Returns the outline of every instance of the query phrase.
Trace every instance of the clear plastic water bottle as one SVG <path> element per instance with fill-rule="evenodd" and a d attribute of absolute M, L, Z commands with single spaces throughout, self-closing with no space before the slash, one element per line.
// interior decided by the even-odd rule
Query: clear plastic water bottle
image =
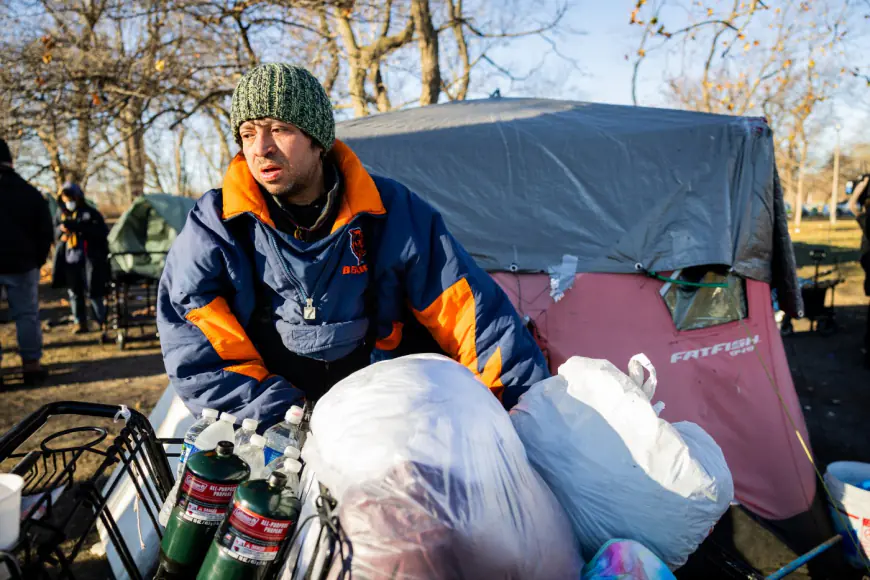
<path fill-rule="evenodd" d="M 286 447 L 282 456 L 278 457 L 265 466 L 263 473 L 263 477 L 266 478 L 275 470 L 282 471 L 284 466 L 284 461 L 287 459 L 299 460 L 300 454 L 300 450 L 291 445 Z"/>
<path fill-rule="evenodd" d="M 286 492 L 292 492 L 295 497 L 299 498 L 300 484 L 300 476 L 299 476 L 302 466 L 300 462 L 297 459 L 288 458 L 284 459 L 282 468 L 277 471 L 287 476 L 287 482 L 285 488 Z"/>
<path fill-rule="evenodd" d="M 237 448 L 236 454 L 246 462 L 250 468 L 250 479 L 259 479 L 263 478 L 262 473 L 265 467 L 264 458 L 264 453 L 265 439 L 262 435 L 254 434 L 249 438 L 249 442 Z"/>
<path fill-rule="evenodd" d="M 158 515 L 158 520 L 160 525 L 165 528 L 168 522 L 172 509 L 174 506 L 178 491 L 181 481 L 181 477 L 179 476 L 164 502 Z"/>
<path fill-rule="evenodd" d="M 217 421 L 219 413 L 216 409 L 207 408 L 203 410 L 201 416 L 188 430 L 185 435 L 179 459 L 177 470 L 177 478 L 180 478 L 185 463 L 189 455 L 190 450 L 199 434 L 212 424 Z"/>
<path fill-rule="evenodd" d="M 194 453 L 202 451 L 209 451 L 215 449 L 219 441 L 226 441 L 233 442 L 235 438 L 235 431 L 234 426 L 238 419 L 232 414 L 224 412 L 220 414 L 219 420 L 204 429 L 195 440 L 190 450 L 188 457 Z"/>
<path fill-rule="evenodd" d="M 254 419 L 247 418 L 242 421 L 242 427 L 236 432 L 234 444 L 237 449 L 249 443 L 252 435 L 254 435 L 260 422 Z"/>
<path fill-rule="evenodd" d="M 301 407 L 293 406 L 285 413 L 285 421 L 271 427 L 265 433 L 266 445 L 264 458 L 266 465 L 283 455 L 285 449 L 288 445 L 300 449 L 299 434 L 300 429 L 299 427 L 303 417 L 303 411 Z"/>
<path fill-rule="evenodd" d="M 188 446 L 185 458 L 185 464 L 194 453 L 202 451 L 209 451 L 215 449 L 219 441 L 234 441 L 234 425 L 237 419 L 234 415 L 227 413 L 221 413 L 219 420 L 210 422 L 195 438 L 192 443 L 187 444 L 187 435 L 184 442 Z M 181 479 L 184 464 L 181 464 L 182 469 L 161 508 L 158 518 L 160 524 L 165 528 L 174 505 Z"/>

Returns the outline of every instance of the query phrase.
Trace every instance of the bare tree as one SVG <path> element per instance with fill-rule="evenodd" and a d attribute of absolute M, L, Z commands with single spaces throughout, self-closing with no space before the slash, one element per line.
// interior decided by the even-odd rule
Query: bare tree
<path fill-rule="evenodd" d="M 745 115 L 763 115 L 774 130 L 774 139 L 784 185 L 800 208 L 804 194 L 812 139 L 820 133 L 818 125 L 813 128 L 813 119 L 825 112 L 824 104 L 836 93 L 844 70 L 842 48 L 845 37 L 853 24 L 849 0 L 731 0 L 701 5 L 659 0 L 651 4 L 639 0 L 630 17 L 631 24 L 643 28 L 633 68 L 632 97 L 637 102 L 638 70 L 656 53 L 671 53 L 679 64 L 665 73 L 670 98 L 677 106 L 706 112 Z M 673 14 L 674 5 L 680 5 L 690 16 L 677 27 L 665 21 L 663 14 Z M 796 211 L 796 220 L 800 221 L 800 211 Z"/>
<path fill-rule="evenodd" d="M 17 34 L 6 39 L 0 55 L 0 134 L 11 139 L 15 148 L 32 152 L 27 167 L 29 175 L 57 189 L 65 180 L 75 180 L 114 195 L 123 190 L 126 201 L 148 189 L 173 187 L 179 194 L 189 190 L 196 175 L 219 176 L 237 150 L 233 139 L 229 109 L 231 94 L 241 75 L 257 63 L 280 60 L 305 64 L 320 78 L 338 110 L 348 109 L 358 116 L 416 104 L 423 105 L 468 98 L 475 85 L 494 75 L 514 81 L 522 80 L 509 63 L 499 62 L 495 51 L 519 38 L 539 37 L 558 54 L 555 39 L 567 8 L 567 0 L 548 0 L 533 8 L 518 0 L 115 0 L 33 0 L 24 4 L 0 0 L 0 26 Z"/>

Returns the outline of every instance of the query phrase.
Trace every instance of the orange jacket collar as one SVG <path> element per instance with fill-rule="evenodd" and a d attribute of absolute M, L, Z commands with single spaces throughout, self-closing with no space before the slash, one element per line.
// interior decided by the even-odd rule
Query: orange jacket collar
<path fill-rule="evenodd" d="M 344 190 L 338 212 L 332 230 L 334 232 L 351 221 L 354 216 L 363 213 L 382 215 L 386 213 L 380 195 L 374 182 L 358 158 L 349 147 L 336 139 L 332 152 L 344 181 Z M 275 227 L 260 189 L 249 169 L 243 154 L 239 153 L 232 161 L 224 178 L 222 194 L 223 200 L 223 219 L 228 219 L 242 213 L 250 212 L 265 224 Z"/>

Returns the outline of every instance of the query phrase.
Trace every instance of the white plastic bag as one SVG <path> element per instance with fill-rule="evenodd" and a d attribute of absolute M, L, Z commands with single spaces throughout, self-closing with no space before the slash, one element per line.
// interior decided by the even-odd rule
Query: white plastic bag
<path fill-rule="evenodd" d="M 338 501 L 339 518 L 352 546 L 353 578 L 485 578 L 579 579 L 582 567 L 579 549 L 563 509 L 526 459 L 525 452 L 507 414 L 494 396 L 464 366 L 438 355 L 417 355 L 371 365 L 337 384 L 315 405 L 310 424 L 311 431 L 301 456 Z"/>
<path fill-rule="evenodd" d="M 651 406 L 656 386 L 656 372 L 645 355 L 636 355 L 629 364 L 629 376 L 607 361 L 574 357 L 561 366 L 558 375 L 534 385 L 511 412 L 511 418 L 532 462 L 569 514 L 585 558 L 590 559 L 611 538 L 633 539 L 648 547 L 672 568 L 682 566 L 728 508 L 734 494 L 732 478 L 720 448 L 702 428 L 690 422 L 670 424 L 657 416 L 663 405 Z M 644 368 L 651 374 L 644 383 Z"/>

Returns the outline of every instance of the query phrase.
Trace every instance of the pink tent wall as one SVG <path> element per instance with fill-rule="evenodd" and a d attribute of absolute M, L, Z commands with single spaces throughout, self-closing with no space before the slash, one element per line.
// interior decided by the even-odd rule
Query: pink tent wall
<path fill-rule="evenodd" d="M 521 313 L 533 318 L 546 344 L 553 372 L 571 355 L 608 359 L 624 370 L 632 355 L 644 352 L 654 364 L 658 374 L 657 398 L 667 405 L 661 416 L 671 422 L 686 420 L 699 424 L 719 442 L 734 476 L 737 500 L 757 514 L 768 519 L 785 519 L 807 510 L 815 493 L 814 472 L 784 409 L 789 412 L 804 440 L 809 444 L 806 428 L 772 310 L 769 285 L 747 280 L 748 319 L 707 329 L 678 332 L 659 291 L 663 283 L 639 275 L 577 274 L 574 285 L 557 304 L 549 295 L 549 278 L 544 275 L 517 275 L 502 273 L 493 275 Z"/>

